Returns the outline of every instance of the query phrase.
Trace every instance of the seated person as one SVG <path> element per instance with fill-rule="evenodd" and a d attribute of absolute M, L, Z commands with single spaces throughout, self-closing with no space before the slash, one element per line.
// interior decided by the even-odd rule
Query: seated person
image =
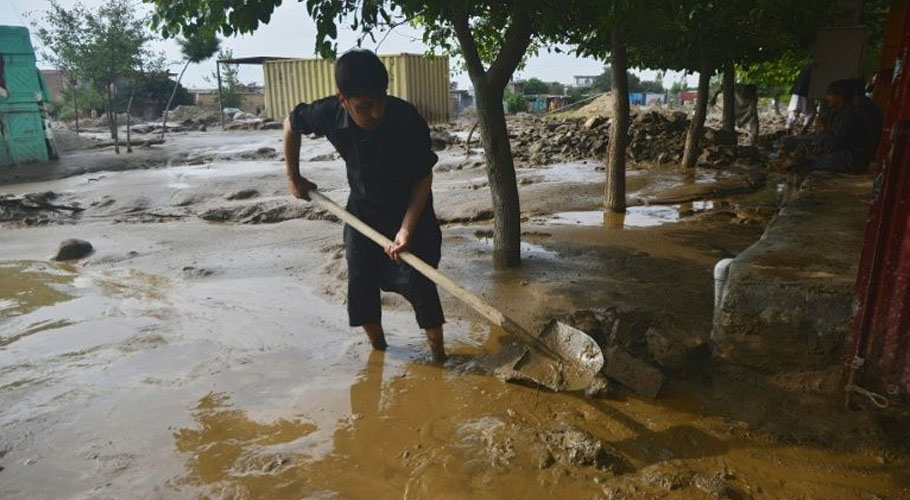
<path fill-rule="evenodd" d="M 825 98 L 830 108 L 827 114 L 818 118 L 821 131 L 820 155 L 814 166 L 815 169 L 839 172 L 865 172 L 872 157 L 873 146 L 872 129 L 867 118 L 853 103 L 855 99 L 855 85 L 849 80 L 838 80 L 829 85 Z"/>
<path fill-rule="evenodd" d="M 866 95 L 866 89 L 865 82 L 861 79 L 854 79 L 850 82 L 854 85 L 854 99 L 853 104 L 865 115 L 869 122 L 871 128 L 872 140 L 872 151 L 873 155 L 877 152 L 877 148 L 881 137 L 883 125 L 883 114 L 875 102 Z"/>

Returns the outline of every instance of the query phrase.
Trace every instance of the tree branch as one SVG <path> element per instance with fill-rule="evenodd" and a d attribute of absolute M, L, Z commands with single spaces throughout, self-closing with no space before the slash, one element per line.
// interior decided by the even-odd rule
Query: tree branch
<path fill-rule="evenodd" d="M 528 6 L 529 2 L 521 0 L 512 0 L 512 21 L 507 30 L 500 50 L 490 67 L 487 73 L 488 82 L 495 88 L 504 88 L 507 83 L 524 56 L 531 41 L 532 29 L 532 21 Z"/>
<path fill-rule="evenodd" d="M 459 7 L 455 7 L 449 13 L 449 18 L 452 24 L 462 52 L 469 75 L 473 81 L 483 81 L 486 77 L 486 73 L 484 67 L 477 49 L 476 42 L 471 32 L 468 20 L 468 15 L 464 10 Z"/>

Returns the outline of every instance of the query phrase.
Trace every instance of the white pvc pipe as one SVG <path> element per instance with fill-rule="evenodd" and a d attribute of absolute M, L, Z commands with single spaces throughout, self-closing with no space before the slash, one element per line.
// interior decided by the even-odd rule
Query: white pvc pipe
<path fill-rule="evenodd" d="M 734 259 L 730 258 L 726 258 L 718 261 L 714 268 L 714 308 L 716 312 L 720 306 L 723 298 L 725 284 L 729 275 L 730 265 L 733 263 Z"/>

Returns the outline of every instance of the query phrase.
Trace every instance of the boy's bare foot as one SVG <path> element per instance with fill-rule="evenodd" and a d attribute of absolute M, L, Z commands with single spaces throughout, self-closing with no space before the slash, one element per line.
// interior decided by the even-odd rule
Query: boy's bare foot
<path fill-rule="evenodd" d="M 362 326 L 369 339 L 374 350 L 384 351 L 388 347 L 381 324 L 368 324 Z"/>
<path fill-rule="evenodd" d="M 445 362 L 448 358 L 448 357 L 445 351 L 442 326 L 438 327 L 430 328 L 425 331 L 431 351 L 434 362 L 441 364 Z"/>

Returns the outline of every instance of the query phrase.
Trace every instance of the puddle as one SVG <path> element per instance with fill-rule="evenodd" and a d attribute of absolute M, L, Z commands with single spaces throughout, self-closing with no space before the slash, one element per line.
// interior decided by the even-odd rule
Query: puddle
<path fill-rule="evenodd" d="M 643 228 L 660 226 L 666 224 L 677 222 L 683 217 L 690 216 L 696 213 L 713 210 L 717 207 L 718 203 L 712 200 L 702 200 L 693 202 L 670 205 L 652 205 L 629 207 L 624 214 L 617 214 L 601 211 L 576 211 L 558 212 L 547 218 L 540 218 L 533 222 L 543 225 L 551 224 L 558 225 L 574 225 L 590 227 L 605 227 L 617 229 Z"/>
<path fill-rule="evenodd" d="M 66 286 L 72 284 L 76 274 L 45 262 L 31 261 L 0 262 L 0 318 L 5 318 L 27 314 L 39 308 L 70 300 L 72 297 L 60 290 Z"/>
<path fill-rule="evenodd" d="M 680 205 L 674 205 L 666 206 L 658 205 L 642 206 L 628 208 L 625 214 L 614 214 L 602 211 L 581 211 L 559 212 L 549 218 L 543 219 L 538 223 L 545 224 L 564 225 L 597 226 L 613 228 L 637 228 L 658 226 L 678 221 L 680 217 Z"/>

